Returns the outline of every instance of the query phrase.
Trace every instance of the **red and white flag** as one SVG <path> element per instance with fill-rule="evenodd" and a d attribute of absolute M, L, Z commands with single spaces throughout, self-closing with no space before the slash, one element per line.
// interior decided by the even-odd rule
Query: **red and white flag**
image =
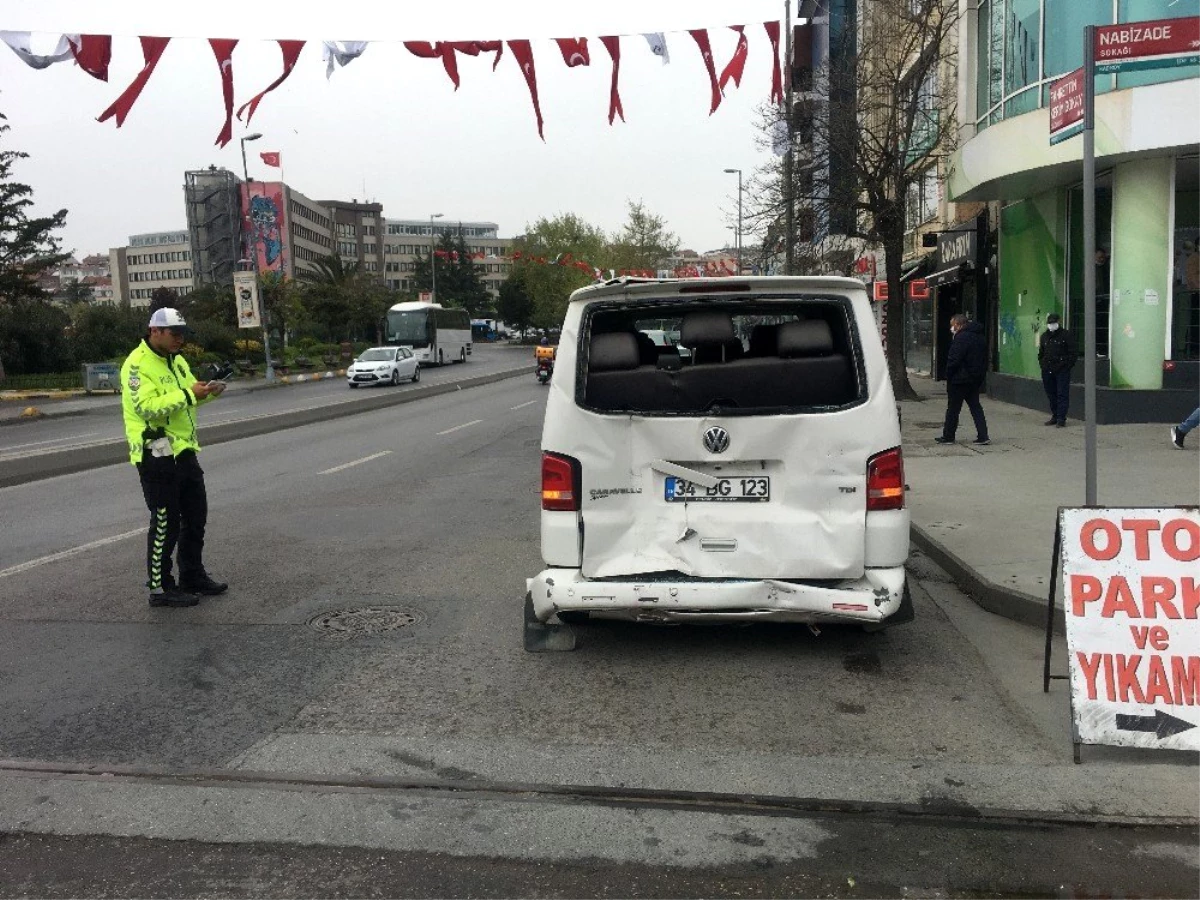
<path fill-rule="evenodd" d="M 225 121 L 216 141 L 216 146 L 223 147 L 232 140 L 233 75 L 231 55 L 238 42 L 236 39 L 208 39 L 220 70 L 225 111 Z"/>
<path fill-rule="evenodd" d="M 719 78 L 719 86 L 723 93 L 730 79 L 739 89 L 748 53 L 748 41 L 744 33 L 744 25 L 728 26 L 738 34 L 738 44 L 730 61 L 722 71 Z"/>
<path fill-rule="evenodd" d="M 121 127 L 130 111 L 156 67 L 171 38 L 167 37 L 153 37 L 141 36 L 140 41 L 144 59 L 144 66 L 124 92 L 98 117 L 98 121 L 103 122 L 115 116 L 117 127 Z"/>
<path fill-rule="evenodd" d="M 543 121 L 538 94 L 535 66 L 529 40 L 509 40 L 508 46 L 520 66 L 529 90 L 535 112 L 539 137 L 544 141 L 543 128 Z"/>
<path fill-rule="evenodd" d="M 620 63 L 620 49 L 619 36 L 602 36 L 600 39 L 611 57 L 613 65 L 610 89 L 610 97 L 609 122 L 611 126 L 615 118 L 618 114 L 624 123 L 625 119 L 619 93 L 619 88 L 618 84 Z"/>
<path fill-rule="evenodd" d="M 722 93 L 718 82 L 707 29 L 688 30 L 699 48 L 711 83 L 711 97 L 710 116 L 718 108 L 722 99 Z"/>
<path fill-rule="evenodd" d="M 585 66 L 590 66 L 590 55 L 586 37 L 581 38 L 558 38 L 554 39 L 559 47 L 565 63 L 568 67 Z"/>
<path fill-rule="evenodd" d="M 782 85 L 782 76 L 780 62 L 780 22 L 776 20 L 763 23 L 772 46 L 772 75 L 771 102 L 782 105 L 784 101 L 784 95 Z"/>
<path fill-rule="evenodd" d="M 281 168 L 281 151 L 268 151 L 266 152 L 260 152 L 260 156 L 264 164 L 272 167 Z"/>
<path fill-rule="evenodd" d="M 277 40 L 283 56 L 283 73 L 267 87 L 238 109 L 237 116 L 240 120 L 244 112 L 248 111 L 246 119 L 247 126 L 264 96 L 275 89 L 287 79 L 292 72 L 305 42 L 300 40 Z"/>

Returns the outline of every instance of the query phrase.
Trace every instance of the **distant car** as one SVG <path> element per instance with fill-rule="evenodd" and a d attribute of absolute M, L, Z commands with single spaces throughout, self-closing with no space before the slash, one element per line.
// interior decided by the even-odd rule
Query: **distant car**
<path fill-rule="evenodd" d="M 397 386 L 403 379 L 419 383 L 421 370 L 417 360 L 412 351 L 406 347 L 375 347 L 364 351 L 347 370 L 347 381 L 351 389 L 364 385 L 388 383 Z"/>

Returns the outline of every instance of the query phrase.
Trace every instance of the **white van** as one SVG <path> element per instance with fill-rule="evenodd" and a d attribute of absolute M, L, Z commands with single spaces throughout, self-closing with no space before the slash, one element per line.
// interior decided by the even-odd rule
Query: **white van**
<path fill-rule="evenodd" d="M 572 295 L 565 318 L 543 427 L 541 547 L 546 569 L 527 582 L 526 648 L 547 650 L 547 636 L 584 615 L 658 622 L 699 621 L 857 623 L 872 629 L 912 618 L 903 570 L 910 548 L 898 414 L 881 343 L 863 284 L 851 279 L 823 277 L 751 277 L 652 281 L 623 280 L 581 289 Z M 689 354 L 651 340 L 639 326 L 661 329 L 663 320 L 678 320 L 679 343 Z M 573 646 L 574 639 L 549 643 L 554 650 Z"/>

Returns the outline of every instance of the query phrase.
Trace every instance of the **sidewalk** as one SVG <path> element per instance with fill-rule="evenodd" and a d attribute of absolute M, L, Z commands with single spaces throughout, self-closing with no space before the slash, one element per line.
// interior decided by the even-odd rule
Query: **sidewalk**
<path fill-rule="evenodd" d="M 955 445 L 937 445 L 945 412 L 945 383 L 910 374 L 911 385 L 925 400 L 901 402 L 903 449 L 913 527 L 913 544 L 949 572 L 983 608 L 1022 621 L 1044 626 L 1057 507 L 1085 505 L 1084 425 L 1073 418 L 1064 430 L 1043 425 L 1048 413 L 982 398 L 992 445 L 974 447 L 975 430 L 967 408 L 963 408 Z M 1097 431 L 1097 502 L 1107 506 L 1177 506 L 1200 504 L 1200 433 L 1190 435 L 1183 452 L 1172 445 L 1167 424 L 1099 425 Z"/>

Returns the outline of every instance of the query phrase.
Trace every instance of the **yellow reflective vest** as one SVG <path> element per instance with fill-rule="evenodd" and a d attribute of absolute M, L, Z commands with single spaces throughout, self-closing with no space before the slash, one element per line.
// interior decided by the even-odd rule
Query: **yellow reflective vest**
<path fill-rule="evenodd" d="M 195 407 L 214 399 L 213 394 L 199 401 L 191 390 L 195 380 L 185 359 L 179 355 L 161 356 L 144 339 L 127 358 L 121 368 L 122 404 L 123 416 L 131 463 L 141 463 L 147 442 L 164 435 L 170 439 L 174 456 L 185 450 L 199 450 L 196 428 Z"/>

